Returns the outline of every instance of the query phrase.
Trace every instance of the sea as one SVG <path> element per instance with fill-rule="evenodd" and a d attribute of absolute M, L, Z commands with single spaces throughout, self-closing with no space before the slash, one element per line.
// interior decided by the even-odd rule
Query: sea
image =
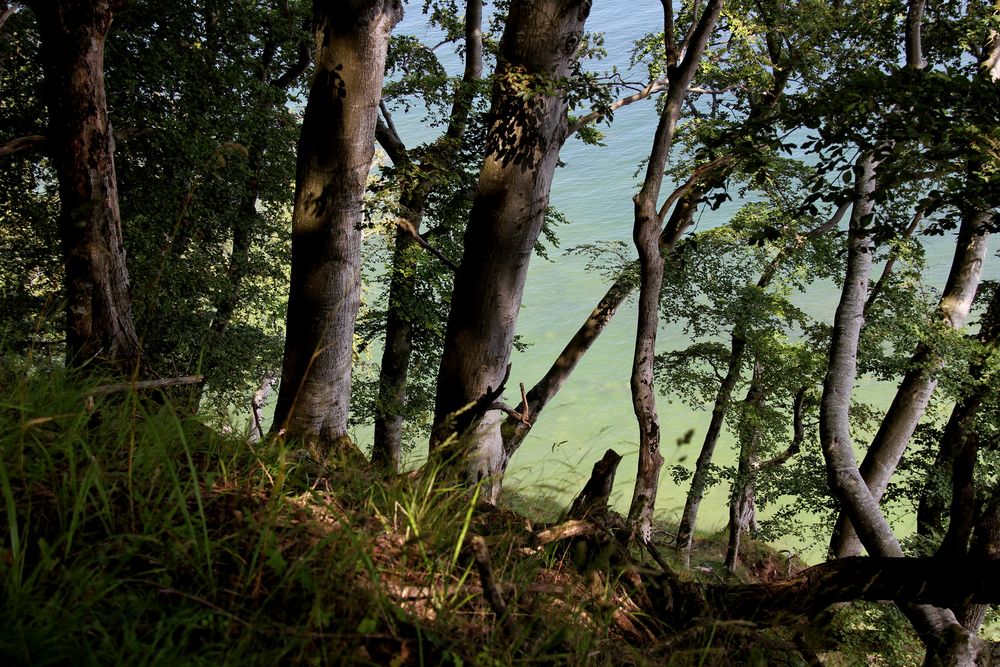
<path fill-rule="evenodd" d="M 636 324 L 636 301 L 630 300 L 621 309 L 536 424 L 508 468 L 504 487 L 527 495 L 548 497 L 555 505 L 568 504 L 588 478 L 593 463 L 610 447 L 623 455 L 612 500 L 617 510 L 628 511 L 637 460 L 638 428 L 631 403 L 629 381 Z M 648 154 L 657 120 L 654 103 L 650 99 L 618 110 L 611 125 L 600 124 L 604 146 L 587 145 L 576 139 L 569 140 L 560 154 L 563 165 L 556 171 L 550 201 L 570 222 L 558 228 L 561 249 L 604 241 L 624 241 L 632 252 L 633 196 L 640 188 L 642 162 Z M 516 333 L 531 346 L 514 354 L 506 399 L 512 404 L 519 402 L 518 383 L 529 388 L 541 377 L 608 288 L 608 283 L 600 274 L 586 270 L 587 258 L 555 249 L 548 260 L 532 259 Z M 684 504 L 686 485 L 674 483 L 669 469 L 678 464 L 692 469 L 709 420 L 711 405 L 694 411 L 670 394 L 662 392 L 658 401 L 664 463 L 655 517 L 670 531 Z M 629 71 L 630 53 L 636 38 L 662 29 L 662 9 L 659 0 L 595 0 L 586 30 L 603 33 L 607 58 L 592 65 L 592 69 L 609 70 L 614 66 L 629 80 L 643 80 L 646 75 L 643 65 Z M 942 290 L 950 266 L 955 234 L 925 238 L 928 267 L 924 274 L 929 287 Z M 699 527 L 704 531 L 724 530 L 727 520 L 728 484 L 713 486 L 700 507 Z M 833 284 L 818 283 L 797 300 L 813 316 L 832 323 L 840 292 Z M 412 146 L 437 136 L 424 125 L 424 111 L 417 106 L 409 112 L 397 111 L 393 117 L 405 143 Z M 440 42 L 440 33 L 428 27 L 419 2 L 407 4 L 405 18 L 396 28 L 397 34 L 413 34 L 431 46 Z M 724 224 L 743 202 L 737 200 L 715 211 L 706 208 L 697 215 L 694 232 Z M 800 553 L 809 560 L 821 558 L 826 536 L 817 532 L 816 539 L 788 538 L 778 545 Z M 862 377 L 857 390 L 862 398 L 888 407 L 895 387 Z M 659 331 L 658 350 L 679 349 L 689 344 L 679 326 L 665 326 Z M 717 453 L 717 465 L 734 465 L 736 457 L 731 436 L 723 434 Z M 1000 263 L 992 245 L 983 277 L 1000 279 Z M 443 46 L 437 50 L 448 71 L 460 74 L 461 62 Z M 912 528 L 912 520 L 903 515 L 895 519 L 903 533 Z M 686 444 L 677 444 L 692 429 L 693 435 Z M 761 515 L 766 518 L 775 509 L 764 507 Z"/>

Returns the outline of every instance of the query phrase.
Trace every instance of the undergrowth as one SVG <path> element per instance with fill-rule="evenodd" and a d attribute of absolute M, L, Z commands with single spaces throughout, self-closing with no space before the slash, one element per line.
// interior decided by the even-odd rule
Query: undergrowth
<path fill-rule="evenodd" d="M 174 665 L 375 664 L 379 665 L 634 664 L 724 664 L 727 655 L 723 633 L 711 632 L 681 653 L 620 594 L 618 575 L 595 569 L 585 553 L 562 546 L 531 547 L 527 538 L 536 527 L 522 513 L 478 507 L 476 498 L 434 468 L 385 482 L 363 467 L 329 464 L 305 448 L 273 439 L 257 444 L 210 427 L 163 396 L 94 392 L 97 380 L 68 376 L 58 369 L 13 372 L 0 369 L 0 573 L 0 665 Z M 473 536 L 485 536 L 494 575 L 509 612 L 502 618 L 486 599 L 468 546 Z M 764 651 L 742 655 L 747 663 L 773 664 L 775 656 Z"/>

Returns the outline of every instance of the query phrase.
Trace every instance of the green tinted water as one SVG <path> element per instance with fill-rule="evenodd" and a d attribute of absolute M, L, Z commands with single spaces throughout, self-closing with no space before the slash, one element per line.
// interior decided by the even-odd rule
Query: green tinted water
<path fill-rule="evenodd" d="M 566 503 L 579 489 L 606 448 L 613 448 L 623 455 L 613 500 L 618 509 L 627 509 L 635 474 L 638 430 L 631 404 L 629 385 L 636 316 L 634 300 L 624 305 L 538 422 L 508 468 L 506 485 L 549 493 Z M 556 171 L 551 201 L 571 222 L 558 230 L 563 248 L 596 241 L 621 240 L 631 245 L 632 197 L 639 188 L 638 166 L 648 153 L 657 118 L 651 101 L 619 110 L 612 127 L 603 127 L 605 147 L 588 146 L 571 139 L 560 155 L 566 166 Z M 539 379 L 608 288 L 601 276 L 585 271 L 585 258 L 555 252 L 550 263 L 535 257 L 530 269 L 517 333 L 532 346 L 525 352 L 513 355 L 507 402 L 516 404 L 518 382 L 530 387 Z M 665 462 L 658 502 L 658 514 L 665 519 L 677 515 L 683 506 L 686 487 L 675 485 L 666 470 L 678 462 L 692 468 L 709 420 L 708 410 L 696 412 L 661 395 L 659 408 Z M 652 1 L 621 3 L 596 0 L 587 29 L 605 32 L 609 63 L 627 68 L 630 41 L 661 26 L 661 3 Z M 953 236 L 927 240 L 928 285 L 942 289 L 953 252 Z M 700 527 L 704 530 L 724 529 L 727 519 L 727 488 L 714 487 L 701 506 Z M 813 316 L 832 322 L 839 294 L 833 285 L 816 285 L 800 303 Z M 413 145 L 436 136 L 420 125 L 420 112 L 395 119 L 406 144 Z M 894 387 L 869 381 L 859 385 L 860 397 L 888 406 Z M 396 32 L 426 35 L 428 43 L 437 43 L 432 34 L 421 27 L 423 19 L 414 6 Z M 696 231 L 723 224 L 738 205 L 699 214 Z M 686 346 L 678 327 L 662 329 L 657 347 L 662 350 Z M 732 438 L 725 434 L 720 443 L 716 463 L 729 466 L 735 462 Z M 984 274 L 992 278 L 1000 276 L 997 258 L 991 254 Z M 676 446 L 676 441 L 693 428 L 691 444 Z M 637 71 L 632 78 L 641 79 L 644 73 Z"/>

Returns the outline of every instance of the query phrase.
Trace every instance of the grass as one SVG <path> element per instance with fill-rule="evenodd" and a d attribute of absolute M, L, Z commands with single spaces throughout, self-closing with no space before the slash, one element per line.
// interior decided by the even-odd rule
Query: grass
<path fill-rule="evenodd" d="M 58 369 L 0 372 L 0 536 L 0 665 L 393 664 L 397 665 L 534 664 L 717 664 L 726 642 L 714 633 L 693 649 L 670 651 L 669 637 L 630 605 L 618 574 L 597 571 L 582 552 L 556 545 L 541 550 L 527 547 L 531 525 L 525 514 L 551 521 L 560 511 L 545 500 L 522 495 L 511 498 L 512 509 L 482 510 L 475 497 L 434 469 L 385 483 L 364 469 L 325 464 L 316 453 L 277 440 L 249 446 L 242 438 L 220 432 L 165 400 L 128 394 L 91 395 L 96 381 L 70 377 Z M 500 620 L 484 596 L 476 566 L 466 547 L 475 534 L 487 539 L 492 566 L 510 616 Z M 702 539 L 696 560 L 717 563 L 720 542 Z M 753 562 L 781 559 L 763 546 Z M 699 574 L 717 582 L 717 572 Z"/>

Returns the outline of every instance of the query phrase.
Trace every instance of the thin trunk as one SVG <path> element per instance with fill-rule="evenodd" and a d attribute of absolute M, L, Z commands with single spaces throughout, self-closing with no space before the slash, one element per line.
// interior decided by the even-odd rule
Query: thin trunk
<path fill-rule="evenodd" d="M 936 553 L 940 557 L 946 558 L 966 553 L 975 524 L 977 507 L 975 481 L 974 477 L 979 449 L 978 433 L 973 431 L 966 434 L 961 443 L 961 448 L 954 460 L 952 472 L 952 494 L 948 528 Z"/>
<path fill-rule="evenodd" d="M 875 189 L 875 161 L 868 155 L 861 158 L 855 168 L 855 192 L 850 224 L 847 272 L 839 304 L 836 312 L 827 373 L 824 383 L 820 414 L 820 436 L 831 490 L 854 521 L 866 542 L 877 544 L 884 555 L 903 555 L 897 542 L 858 469 L 854 455 L 849 416 L 852 392 L 856 376 L 858 347 L 872 261 L 872 246 L 868 224 L 873 210 L 872 194 Z"/>
<path fill-rule="evenodd" d="M 732 393 L 740 377 L 746 344 L 745 339 L 738 333 L 734 331 L 732 338 L 727 373 L 720 385 L 715 400 L 709 425 L 695 466 L 676 538 L 676 546 L 681 550 L 683 559 L 686 565 L 690 563 L 690 556 L 700 503 L 707 487 L 714 454 L 730 404 Z"/>
<path fill-rule="evenodd" d="M 877 501 L 881 499 L 915 429 L 925 411 L 937 383 L 937 373 L 945 363 L 942 355 L 931 346 L 921 343 L 910 360 L 910 370 L 906 373 L 861 465 L 861 473 L 872 494 Z M 957 329 L 962 326 L 971 308 L 980 280 L 987 243 L 987 236 L 984 232 L 987 219 L 986 214 L 976 214 L 963 220 L 951 270 L 938 307 L 938 312 L 944 327 Z M 842 513 L 830 548 L 837 557 L 858 554 L 861 545 L 855 532 Z"/>
<path fill-rule="evenodd" d="M 257 207 L 261 189 L 262 169 L 266 153 L 266 138 L 262 129 L 258 129 L 246 140 L 249 146 L 247 164 L 249 173 L 232 228 L 232 250 L 227 271 L 228 286 L 216 297 L 215 312 L 210 328 L 213 339 L 225 332 L 231 323 L 238 304 L 241 285 L 248 274 L 250 253 L 252 249 L 254 232 L 258 226 L 259 218 Z M 266 40 L 258 76 L 260 83 L 269 85 L 273 92 L 286 95 L 289 87 L 308 69 L 312 54 L 307 44 L 300 44 L 298 58 L 278 77 L 268 82 L 268 76 L 276 51 L 274 41 Z M 217 8 L 212 5 L 206 7 L 205 24 L 209 42 L 217 43 Z M 262 111 L 269 111 L 276 105 L 275 96 L 269 94 L 261 97 L 258 102 Z"/>
<path fill-rule="evenodd" d="M 529 415 L 524 419 L 509 417 L 503 422 L 502 433 L 506 465 L 531 430 L 543 410 L 566 382 L 582 358 L 605 329 L 621 305 L 636 289 L 637 285 L 631 273 L 635 266 L 630 266 L 611 286 L 591 313 L 564 348 L 545 374 L 527 393 L 527 406 L 522 402 L 515 410 L 521 415 Z M 661 251 L 665 253 L 670 252 L 681 235 L 693 222 L 698 203 L 703 193 L 702 188 L 692 186 L 684 190 L 685 194 L 681 194 L 661 237 L 660 241 Z"/>
<path fill-rule="evenodd" d="M 994 489 L 992 496 L 987 503 L 976 523 L 968 551 L 969 557 L 978 564 L 1000 560 L 1000 489 Z M 971 633 L 977 633 L 984 621 L 990 606 L 986 604 L 966 601 L 964 604 L 953 607 L 963 626 Z"/>
<path fill-rule="evenodd" d="M 115 171 L 113 131 L 108 117 L 104 76 L 104 44 L 112 19 L 111 3 L 106 0 L 86 2 L 39 0 L 30 3 L 37 17 L 45 77 L 45 97 L 49 113 L 48 150 L 58 177 L 60 201 L 59 227 L 65 261 L 67 301 L 67 365 L 75 367 L 94 365 L 125 375 L 139 372 L 140 348 L 131 312 L 130 291 L 123 240 Z"/>
<path fill-rule="evenodd" d="M 732 483 L 729 507 L 729 536 L 725 561 L 726 570 L 731 574 L 735 573 L 739 552 L 740 538 L 755 519 L 753 467 L 754 461 L 759 458 L 757 450 L 761 433 L 759 427 L 755 425 L 748 432 L 742 432 L 739 441 L 739 452 L 737 473 Z M 746 410 L 757 411 L 762 406 L 765 395 L 761 385 L 762 367 L 755 360 L 752 379 L 743 402 Z M 757 420 L 750 420 L 755 424 Z"/>
<path fill-rule="evenodd" d="M 924 413 L 937 383 L 936 374 L 944 364 L 943 356 L 929 346 L 920 344 L 911 359 L 910 369 L 905 375 L 862 464 L 861 473 L 876 501 L 880 500 L 903 454 L 911 436 Z M 987 248 L 987 230 L 993 216 L 991 211 L 964 210 L 952 266 L 938 308 L 938 313 L 944 327 L 960 329 L 968 315 L 979 284 Z M 921 25 L 925 4 L 924 0 L 911 0 L 906 27 L 906 52 L 908 68 L 923 69 L 926 64 L 919 49 Z M 859 553 L 860 545 L 856 531 L 843 511 L 837 521 L 830 549 L 839 557 Z M 993 36 L 983 52 L 979 76 L 994 81 L 998 79 L 991 60 L 1000 52 L 1000 40 Z M 978 178 L 979 166 L 971 161 L 967 168 L 970 179 Z"/>
<path fill-rule="evenodd" d="M 503 422 L 504 469 L 532 428 L 541 412 L 568 379 L 579 361 L 602 332 L 621 304 L 638 287 L 631 279 L 623 276 L 613 284 L 543 377 L 527 394 L 527 403 L 522 402 L 515 411 L 519 417 L 510 416 Z M 735 162 L 732 155 L 724 155 L 696 169 L 689 179 L 669 196 L 660 213 L 676 202 L 671 216 L 660 235 L 660 251 L 665 254 L 670 251 L 693 222 L 693 215 L 703 194 L 724 181 Z M 790 70 L 778 67 L 778 55 L 772 52 L 772 61 L 775 66 L 773 89 L 763 96 L 763 104 L 753 107 L 747 121 L 749 125 L 760 119 L 780 98 L 787 83 Z M 669 87 L 669 82 L 662 79 L 648 85 L 643 91 L 613 104 L 613 108 L 630 104 Z M 586 124 L 604 116 L 605 111 L 601 110 L 584 116 L 570 130 L 570 135 Z M 665 16 L 665 34 L 672 34 L 673 15 L 669 13 Z"/>
<path fill-rule="evenodd" d="M 884 557 L 899 557 L 903 555 L 899 543 L 857 467 L 850 431 L 850 406 L 856 374 L 858 347 L 872 261 L 872 244 L 868 225 L 872 214 L 876 163 L 869 154 L 861 157 L 855 169 L 855 192 L 849 235 L 847 274 L 835 318 L 828 367 L 820 409 L 820 437 L 831 490 L 858 531 L 862 542 L 871 555 Z M 927 647 L 926 664 L 972 664 L 978 651 L 978 641 L 960 626 L 951 611 L 922 605 L 904 607 L 904 612 Z"/>
<path fill-rule="evenodd" d="M 387 312 L 385 343 L 380 369 L 372 462 L 390 474 L 399 470 L 402 453 L 402 437 L 409 367 L 413 346 L 414 327 L 406 307 L 416 299 L 417 273 L 417 252 L 412 236 L 401 228 L 397 228 L 392 263 Z M 462 84 L 456 94 L 446 132 L 431 150 L 432 155 L 410 176 L 404 174 L 401 189 L 404 193 L 401 207 L 411 226 L 419 234 L 428 192 L 427 172 L 453 161 L 464 137 L 475 91 L 475 82 L 481 77 L 483 52 L 481 28 L 483 7 L 482 0 L 470 0 L 466 3 L 465 24 L 465 63 Z M 397 167 L 408 166 L 409 158 L 401 141 L 396 136 L 397 148 L 389 153 Z"/>
<path fill-rule="evenodd" d="M 319 440 L 325 445 L 346 444 L 355 319 L 360 301 L 360 250 L 364 191 L 373 153 L 373 142 L 389 34 L 403 13 L 399 0 L 374 0 L 339 3 L 314 0 L 314 24 L 319 44 L 315 72 L 304 116 L 298 151 L 295 203 L 293 213 L 292 266 L 282 378 L 275 413 L 274 429 L 283 429 L 288 436 Z"/>
<path fill-rule="evenodd" d="M 949 494 L 948 488 L 953 485 L 954 466 L 961 453 L 967 449 L 967 441 L 974 436 L 974 423 L 985 394 L 991 388 L 977 385 L 983 377 L 987 377 L 988 364 L 987 358 L 1000 343 L 1000 290 L 996 289 L 982 318 L 978 338 L 983 347 L 982 356 L 970 363 L 969 376 L 974 384 L 966 389 L 966 394 L 955 405 L 941 437 L 939 449 L 925 483 L 925 487 L 918 506 L 917 515 L 918 532 L 922 535 L 942 533 L 944 529 L 944 517 Z"/>
<path fill-rule="evenodd" d="M 629 529 L 643 542 L 650 542 L 653 515 L 663 457 L 660 453 L 660 427 L 656 407 L 656 393 L 653 374 L 657 328 L 659 324 L 658 309 L 663 276 L 664 260 L 660 248 L 664 212 L 658 211 L 657 203 L 677 121 L 689 87 L 722 9 L 723 0 L 709 0 L 696 26 L 694 22 L 688 38 L 683 45 L 684 57 L 678 64 L 669 63 L 667 76 L 669 88 L 655 134 L 642 188 L 635 198 L 635 217 L 633 239 L 639 255 L 640 277 L 637 332 L 630 383 L 634 410 L 639 426 L 638 470 L 628 517 Z M 673 20 L 670 3 L 664 2 L 665 26 Z M 667 30 L 665 34 L 667 53 L 677 47 Z"/>
<path fill-rule="evenodd" d="M 541 229 L 555 167 L 567 127 L 567 99 L 561 92 L 543 90 L 527 96 L 521 84 L 525 77 L 542 83 L 569 77 L 590 5 L 589 0 L 513 1 L 500 47 L 483 167 L 464 239 L 463 259 L 456 277 L 439 373 L 431 447 L 432 454 L 441 455 L 442 445 L 450 444 L 446 458 L 458 460 L 470 484 L 485 483 L 481 497 L 493 503 L 498 498 L 503 459 L 498 413 L 471 408 L 504 385 L 530 257 Z"/>
<path fill-rule="evenodd" d="M 700 504 L 706 490 L 714 454 L 730 404 L 732 392 L 739 380 L 746 343 L 742 326 L 736 326 L 733 331 L 727 372 L 717 392 L 709 425 L 695 467 L 675 541 L 685 565 L 689 564 Z M 757 288 L 764 289 L 769 285 L 777 271 L 793 250 L 809 239 L 817 238 L 838 226 L 849 208 L 849 204 L 842 204 L 828 221 L 805 234 L 804 238 L 797 235 L 792 245 L 779 252 L 762 273 L 757 283 Z"/>

